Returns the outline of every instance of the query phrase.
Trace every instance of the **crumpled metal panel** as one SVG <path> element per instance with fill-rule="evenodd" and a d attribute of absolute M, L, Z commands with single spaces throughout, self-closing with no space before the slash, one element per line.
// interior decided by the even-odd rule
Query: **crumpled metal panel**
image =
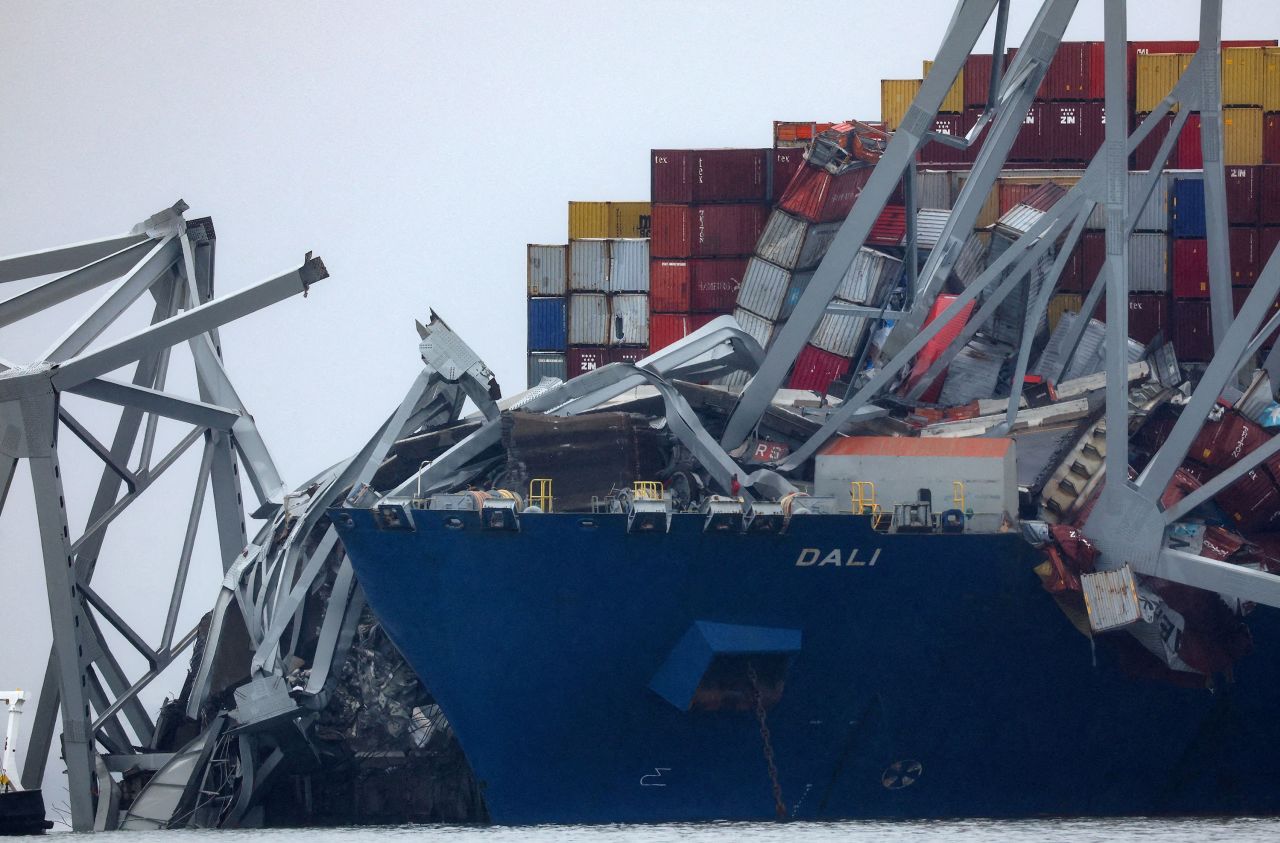
<path fill-rule="evenodd" d="M 899 278 L 903 263 L 898 259 L 872 249 L 864 247 L 857 253 L 837 288 L 835 297 L 841 300 L 857 304 L 874 304 L 879 302 L 883 293 Z"/>
<path fill-rule="evenodd" d="M 592 497 L 605 499 L 613 489 L 630 488 L 636 480 L 654 480 L 667 463 L 667 433 L 652 428 L 644 417 L 623 413 L 597 413 L 575 416 L 552 416 L 518 412 L 504 414 L 502 420 L 502 444 L 507 455 L 498 486 L 525 493 L 532 478 L 550 478 L 553 482 L 554 505 L 555 511 L 591 511 Z"/>

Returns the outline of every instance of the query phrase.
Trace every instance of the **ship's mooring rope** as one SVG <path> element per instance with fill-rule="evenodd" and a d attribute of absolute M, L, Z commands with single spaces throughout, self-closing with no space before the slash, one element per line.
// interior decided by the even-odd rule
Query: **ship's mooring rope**
<path fill-rule="evenodd" d="M 764 757 L 766 761 L 771 783 L 775 807 L 776 820 L 783 821 L 788 817 L 782 794 L 774 752 L 771 743 L 771 735 L 768 725 L 757 673 L 753 662 L 748 662 L 747 666 L 748 676 L 752 685 L 756 716 L 758 720 L 760 733 L 762 740 Z"/>

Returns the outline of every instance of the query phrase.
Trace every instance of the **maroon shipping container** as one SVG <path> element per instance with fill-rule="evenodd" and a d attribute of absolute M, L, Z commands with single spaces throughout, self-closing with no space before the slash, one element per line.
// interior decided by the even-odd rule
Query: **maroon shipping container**
<path fill-rule="evenodd" d="M 1224 168 L 1228 221 L 1231 225 L 1254 225 L 1258 222 L 1259 198 L 1260 168 L 1255 166 L 1245 166 L 1229 165 Z"/>
<path fill-rule="evenodd" d="M 854 167 L 833 175 L 823 168 L 806 165 L 798 171 L 779 203 L 779 208 L 811 222 L 829 222 L 842 220 L 847 217 L 861 191 L 866 184 L 873 169 L 869 166 Z"/>
<path fill-rule="evenodd" d="M 1044 129 L 1046 110 L 1045 102 L 1035 101 L 1029 108 L 1017 137 L 1010 150 L 1008 158 L 1014 160 L 1041 162 L 1049 161 L 1049 135 Z"/>
<path fill-rule="evenodd" d="M 993 57 L 989 54 L 972 54 L 966 60 L 963 75 L 963 87 L 964 103 L 966 107 L 977 106 L 986 106 L 988 99 Z"/>
<path fill-rule="evenodd" d="M 763 229 L 770 207 L 764 204 L 727 205 L 654 205 L 652 211 L 651 255 L 661 258 L 714 257 L 750 255 Z"/>
<path fill-rule="evenodd" d="M 1159 333 L 1168 338 L 1169 328 L 1169 300 L 1165 294 L 1131 293 L 1129 297 L 1128 322 L 1129 337 L 1144 344 L 1150 343 Z"/>
<path fill-rule="evenodd" d="M 1232 287 L 1234 313 L 1238 315 L 1253 289 L 1245 287 Z M 1280 297 L 1273 302 L 1260 324 L 1265 324 L 1280 308 Z M 1277 329 L 1272 335 L 1265 340 L 1261 347 L 1263 351 L 1268 351 L 1280 336 L 1280 329 Z M 1276 476 L 1280 479 L 1280 472 Z"/>
<path fill-rule="evenodd" d="M 689 261 L 691 269 L 690 292 L 690 311 L 698 313 L 722 313 L 731 312 L 736 303 L 738 291 L 748 262 L 747 258 L 729 258 L 725 259 L 702 259 Z"/>
<path fill-rule="evenodd" d="M 1274 530 L 1280 528 L 1280 494 L 1270 476 L 1261 466 L 1245 473 L 1240 479 L 1215 496 L 1214 500 L 1222 509 L 1232 526 L 1247 533 Z"/>
<path fill-rule="evenodd" d="M 1057 162 L 1090 162 L 1105 140 L 1105 108 L 1101 102 L 1052 102 L 1047 104 L 1044 131 L 1049 134 L 1048 146 L 1050 158 Z"/>
<path fill-rule="evenodd" d="M 1230 266 L 1233 286 L 1251 287 L 1257 279 L 1260 267 L 1259 260 L 1259 230 L 1253 227 L 1231 227 L 1229 231 Z"/>
<path fill-rule="evenodd" d="M 650 264 L 650 289 L 649 296 L 651 313 L 684 313 L 688 311 L 690 299 L 690 262 L 686 260 L 671 260 L 651 259 Z"/>
<path fill-rule="evenodd" d="M 1052 72 L 1052 61 L 1051 66 L 1040 86 L 1035 96 L 1036 101 L 1042 101 L 1050 99 L 1048 91 L 1048 83 L 1049 76 Z M 1012 66 L 1018 50 L 1016 47 L 1011 47 L 1006 50 L 1003 72 L 1007 74 L 1008 69 Z"/>
<path fill-rule="evenodd" d="M 797 148 L 779 148 L 773 150 L 772 159 L 770 201 L 776 204 L 785 192 L 794 176 L 804 164 L 804 150 Z"/>
<path fill-rule="evenodd" d="M 1172 340 L 1178 359 L 1183 362 L 1206 362 L 1212 358 L 1213 354 L 1210 302 L 1206 300 L 1183 300 L 1175 303 L 1171 329 Z"/>
<path fill-rule="evenodd" d="M 660 350 L 685 337 L 690 332 L 689 318 L 688 314 L 651 313 L 649 329 L 650 335 L 650 348 L 654 351 Z"/>
<path fill-rule="evenodd" d="M 906 234 L 906 214 L 905 207 L 898 205 L 886 205 L 872 226 L 866 240 L 867 245 L 897 246 L 903 244 Z"/>
<path fill-rule="evenodd" d="M 689 314 L 691 332 L 703 327 L 725 313 L 704 313 L 702 314 Z"/>
<path fill-rule="evenodd" d="M 635 363 L 648 356 L 650 352 L 648 347 L 614 347 L 609 350 L 609 362 L 614 363 Z"/>
<path fill-rule="evenodd" d="M 1259 230 L 1258 268 L 1260 273 L 1275 251 L 1280 244 L 1280 227 L 1263 226 Z"/>
<path fill-rule="evenodd" d="M 1259 222 L 1264 225 L 1275 225 L 1280 224 L 1280 165 L 1266 165 L 1259 168 Z"/>
<path fill-rule="evenodd" d="M 714 149 L 710 150 L 651 150 L 651 201 L 655 203 L 676 203 L 747 202 L 768 200 L 767 165 L 771 149 Z"/>
<path fill-rule="evenodd" d="M 1188 115 L 1186 122 L 1170 156 L 1169 166 L 1178 169 L 1203 169 L 1203 164 L 1200 115 L 1196 112 Z"/>
<path fill-rule="evenodd" d="M 1080 241 L 1068 257 L 1058 281 L 1058 290 L 1062 292 L 1078 293 L 1084 291 L 1082 251 Z"/>
<path fill-rule="evenodd" d="M 1175 300 L 1205 298 L 1209 298 L 1209 279 L 1207 259 L 1207 241 L 1203 239 L 1175 239 L 1173 243 L 1173 267 L 1172 287 Z"/>
<path fill-rule="evenodd" d="M 1269 113 L 1264 115 L 1263 134 L 1263 160 L 1266 165 L 1280 164 L 1280 113 Z"/>
<path fill-rule="evenodd" d="M 824 394 L 831 382 L 844 374 L 851 362 L 851 358 L 842 357 L 820 349 L 807 343 L 796 359 L 787 388 L 813 390 Z"/>
<path fill-rule="evenodd" d="M 1091 290 L 1105 263 L 1106 257 L 1105 232 L 1098 230 L 1086 230 L 1082 235 L 1080 243 L 1081 261 L 1081 291 L 1086 293 Z"/>
<path fill-rule="evenodd" d="M 955 147 L 936 141 L 930 141 L 923 146 L 918 156 L 919 162 L 930 167 L 951 168 L 967 166 L 969 159 L 968 149 L 961 147 Z M 966 115 L 952 114 L 938 114 L 931 129 L 939 134 L 962 137 L 966 134 L 969 124 Z"/>
<path fill-rule="evenodd" d="M 1105 42 L 1097 41 L 1088 42 L 1087 69 L 1088 76 L 1086 81 L 1087 89 L 1087 100 L 1101 101 L 1105 99 Z"/>
<path fill-rule="evenodd" d="M 612 361 L 609 359 L 610 350 L 604 347 L 586 346 L 570 346 L 567 351 L 567 375 L 569 379 L 601 367 Z"/>
<path fill-rule="evenodd" d="M 1056 54 L 1050 64 L 1041 88 L 1041 96 L 1050 100 L 1084 100 L 1092 98 L 1092 42 L 1061 42 Z"/>
<path fill-rule="evenodd" d="M 1150 170 L 1160 146 L 1171 127 L 1174 119 L 1173 115 L 1167 115 L 1159 120 L 1157 124 L 1138 146 L 1131 157 L 1131 167 L 1136 170 Z M 1147 114 L 1136 114 L 1131 125 L 1131 131 L 1137 128 L 1146 118 Z"/>

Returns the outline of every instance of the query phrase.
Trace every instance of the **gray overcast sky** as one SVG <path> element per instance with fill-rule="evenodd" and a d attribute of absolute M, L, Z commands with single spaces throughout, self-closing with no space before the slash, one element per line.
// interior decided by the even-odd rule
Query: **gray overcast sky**
<path fill-rule="evenodd" d="M 188 217 L 212 215 L 218 232 L 218 289 L 226 293 L 290 268 L 311 248 L 326 261 L 332 276 L 310 292 L 241 321 L 221 334 L 228 366 L 288 482 L 295 484 L 358 448 L 396 404 L 420 367 L 413 322 L 433 307 L 484 356 L 509 394 L 524 383 L 524 245 L 565 241 L 569 199 L 644 199 L 648 192 L 647 152 L 652 147 L 768 146 L 773 119 L 877 118 L 880 78 L 913 78 L 938 45 L 954 4 L 948 0 L 904 0 L 891 4 L 606 2 L 539 4 L 349 3 L 94 4 L 10 1 L 0 33 L 0 256 L 116 233 L 182 197 L 192 206 Z M 186 460 L 163 503 L 126 520 L 103 556 L 96 585 L 136 607 L 141 629 L 157 634 L 187 511 L 195 462 Z M 4 588 L 0 683 L 37 690 L 48 643 L 47 618 L 27 480 L 20 476 L 0 523 Z M 1130 3 L 1130 38 L 1195 38 L 1199 5 L 1185 0 L 1136 0 Z M 1224 37 L 1280 37 L 1280 8 L 1272 2 L 1225 0 Z M 42 322 L 0 330 L 0 356 L 27 361 L 84 306 L 65 306 Z M 210 607 L 220 579 L 212 545 L 202 542 L 183 615 L 187 626 Z M 94 467 L 87 454 L 68 454 L 66 474 L 75 536 Z M 1082 0 L 1068 39 L 1101 38 L 1101 0 Z M 1017 44 L 1039 3 L 1014 0 L 1009 41 Z M 155 684 L 148 707 L 182 684 L 176 672 Z M 86 420 L 105 438 L 112 418 L 86 409 Z"/>

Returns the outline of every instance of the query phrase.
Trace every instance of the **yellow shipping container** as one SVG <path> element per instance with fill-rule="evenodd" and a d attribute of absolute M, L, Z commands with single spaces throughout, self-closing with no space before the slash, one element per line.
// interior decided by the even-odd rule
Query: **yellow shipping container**
<path fill-rule="evenodd" d="M 951 88 L 944 99 L 940 109 L 941 113 L 961 114 L 964 110 L 964 88 L 963 83 L 964 73 L 962 68 Z M 929 60 L 923 60 L 923 74 L 926 79 L 930 72 L 933 62 Z"/>
<path fill-rule="evenodd" d="M 923 80 L 882 80 L 882 106 L 881 119 L 887 130 L 894 131 L 898 128 L 905 114 L 919 91 Z"/>
<path fill-rule="evenodd" d="M 1262 47 L 1222 48 L 1221 90 L 1223 106 L 1253 106 L 1262 107 L 1264 103 L 1264 56 Z"/>
<path fill-rule="evenodd" d="M 1171 53 L 1167 54 L 1138 54 L 1136 69 L 1136 112 L 1141 114 L 1153 111 L 1171 91 L 1189 64 L 1193 54 L 1189 53 Z"/>
<path fill-rule="evenodd" d="M 1048 320 L 1050 333 L 1055 330 L 1064 312 L 1079 313 L 1083 303 L 1083 297 L 1077 294 L 1059 293 L 1052 296 L 1048 306 Z"/>
<path fill-rule="evenodd" d="M 569 201 L 568 206 L 568 239 L 590 239 L 610 237 L 611 220 L 609 202 L 581 202 Z"/>
<path fill-rule="evenodd" d="M 609 202 L 611 233 L 607 236 L 625 238 L 646 238 L 650 236 L 651 203 L 647 202 Z"/>
<path fill-rule="evenodd" d="M 1259 107 L 1231 107 L 1222 109 L 1224 128 L 1224 140 L 1223 163 L 1227 165 L 1244 166 L 1254 166 L 1263 164 L 1262 140 L 1263 126 L 1263 110 Z"/>
<path fill-rule="evenodd" d="M 1273 112 L 1280 111 L 1280 47 L 1268 47 L 1263 49 L 1263 107 L 1265 112 Z"/>

